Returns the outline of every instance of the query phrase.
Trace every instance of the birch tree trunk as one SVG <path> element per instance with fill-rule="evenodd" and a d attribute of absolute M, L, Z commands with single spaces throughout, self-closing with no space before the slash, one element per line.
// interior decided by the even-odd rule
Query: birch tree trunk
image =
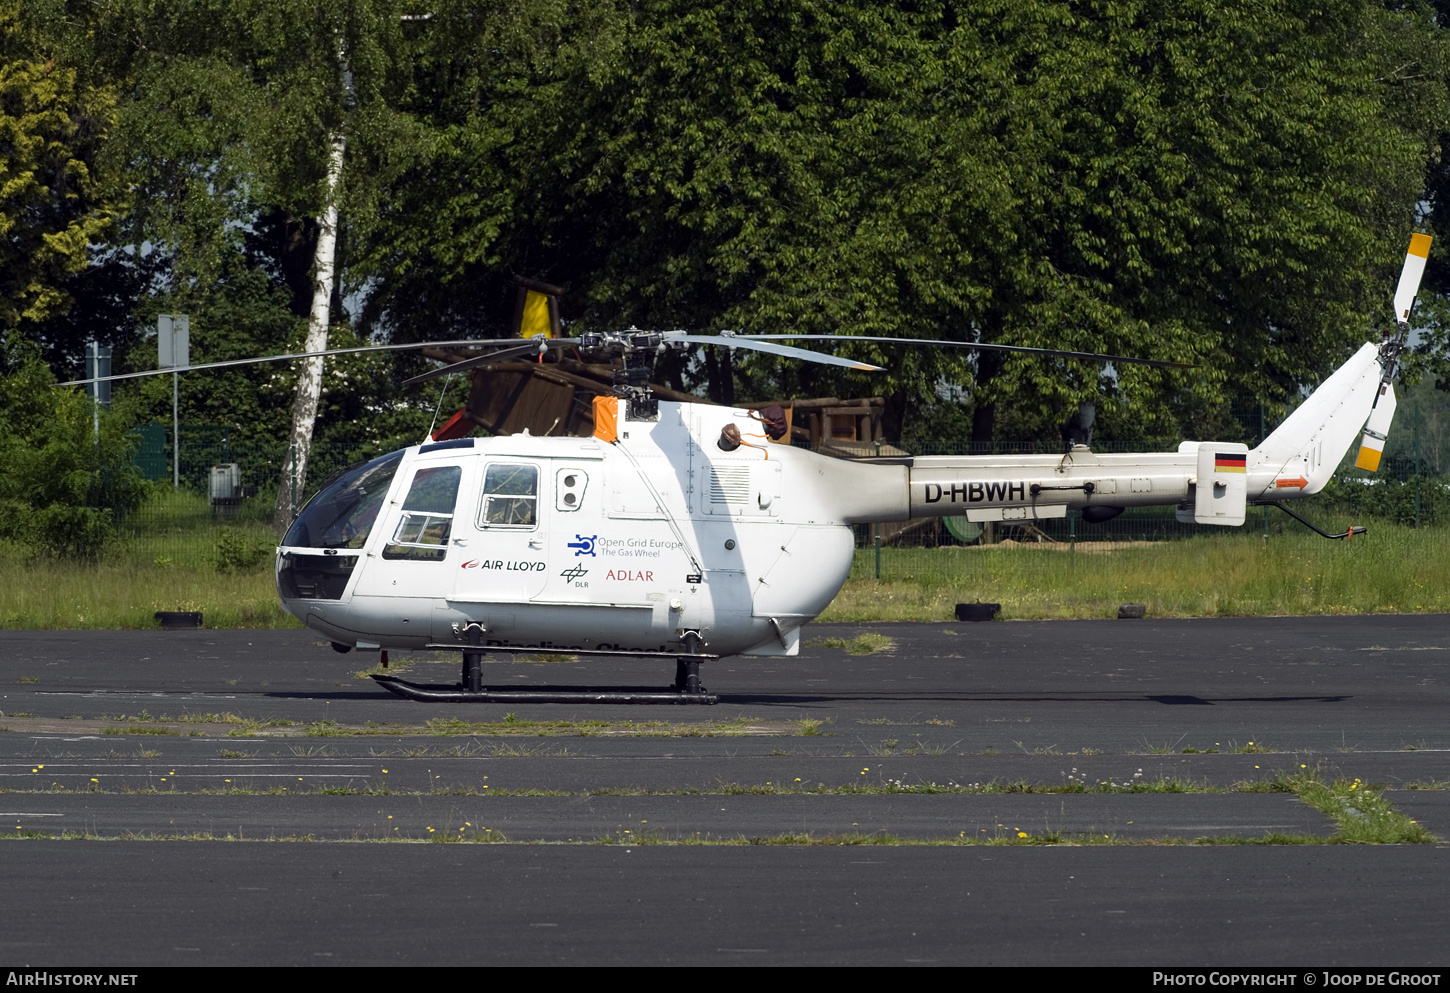
<path fill-rule="evenodd" d="M 325 357 L 317 356 L 302 360 L 293 408 L 288 448 L 284 455 L 274 513 L 274 524 L 280 531 L 289 526 L 304 494 L 309 452 L 319 404 Z M 335 263 L 338 217 L 337 192 L 342 172 L 346 142 L 345 133 L 340 129 L 332 135 L 326 186 L 325 207 L 319 221 L 319 230 L 315 254 L 313 297 L 304 352 L 326 350 L 330 320 L 330 305 L 335 282 Z"/>

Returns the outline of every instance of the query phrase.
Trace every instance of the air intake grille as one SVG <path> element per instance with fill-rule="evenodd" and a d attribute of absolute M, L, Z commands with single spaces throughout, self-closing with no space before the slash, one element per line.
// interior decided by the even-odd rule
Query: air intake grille
<path fill-rule="evenodd" d="M 709 498 L 711 503 L 720 504 L 748 504 L 750 497 L 750 470 L 748 466 L 732 466 L 716 467 L 712 466 L 710 472 Z"/>

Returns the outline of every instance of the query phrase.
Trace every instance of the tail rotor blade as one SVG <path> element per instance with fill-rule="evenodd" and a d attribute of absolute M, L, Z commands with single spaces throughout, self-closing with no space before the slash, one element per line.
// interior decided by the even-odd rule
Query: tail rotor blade
<path fill-rule="evenodd" d="M 1384 383 L 1371 411 L 1363 433 L 1361 446 L 1355 462 L 1356 467 L 1371 472 L 1377 471 L 1386 442 L 1388 432 L 1396 407 L 1396 400 L 1392 383 Z"/>
<path fill-rule="evenodd" d="M 1397 322 L 1407 322 L 1422 278 L 1432 240 L 1431 236 L 1416 233 L 1412 236 L 1398 285 L 1394 297 L 1394 308 Z"/>
<path fill-rule="evenodd" d="M 1378 470 L 1397 403 L 1392 384 L 1397 371 L 1399 354 L 1405 346 L 1409 332 L 1409 318 L 1427 262 L 1432 239 L 1429 235 L 1414 233 L 1411 238 L 1399 281 L 1394 296 L 1394 307 L 1397 330 L 1388 336 L 1380 349 L 1381 381 L 1364 429 L 1361 445 L 1355 464 L 1357 468 L 1373 472 Z"/>

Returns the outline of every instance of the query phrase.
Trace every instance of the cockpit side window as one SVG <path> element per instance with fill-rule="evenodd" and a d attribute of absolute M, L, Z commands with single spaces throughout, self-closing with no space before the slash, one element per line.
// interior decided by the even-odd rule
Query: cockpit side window
<path fill-rule="evenodd" d="M 287 546 L 358 549 L 364 546 L 404 453 L 398 452 L 344 471 L 338 478 L 324 486 L 305 506 L 284 537 L 283 544 Z"/>
<path fill-rule="evenodd" d="M 462 471 L 459 465 L 421 467 L 414 476 L 391 542 L 384 548 L 384 559 L 404 559 L 430 561 L 440 561 L 444 559 L 451 532 L 455 507 Z"/>
<path fill-rule="evenodd" d="M 538 468 L 532 465 L 495 463 L 488 466 L 485 475 L 484 491 L 479 513 L 479 526 L 487 528 L 504 527 L 531 528 L 537 525 Z"/>

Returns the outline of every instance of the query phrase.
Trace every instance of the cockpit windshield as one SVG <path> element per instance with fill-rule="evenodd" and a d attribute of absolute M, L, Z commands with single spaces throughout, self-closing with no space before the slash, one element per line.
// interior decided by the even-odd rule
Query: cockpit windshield
<path fill-rule="evenodd" d="M 374 460 L 345 473 L 324 488 L 308 502 L 287 532 L 283 542 L 287 546 L 321 548 L 362 548 L 366 542 L 403 455 L 401 451 Z"/>

